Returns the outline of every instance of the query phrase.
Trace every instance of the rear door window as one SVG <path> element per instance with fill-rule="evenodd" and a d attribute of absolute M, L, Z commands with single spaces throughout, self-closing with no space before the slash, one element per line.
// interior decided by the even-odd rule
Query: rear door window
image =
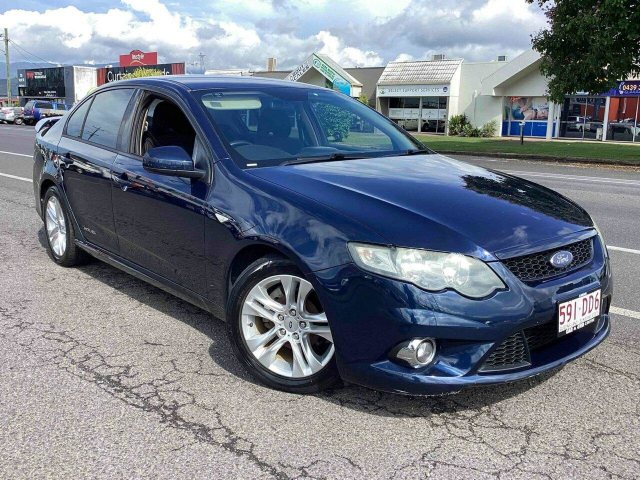
<path fill-rule="evenodd" d="M 86 118 L 82 131 L 81 138 L 84 140 L 113 149 L 117 149 L 118 134 L 126 111 L 133 94 L 135 90 L 130 89 L 119 89 L 106 91 L 95 96 Z"/>
<path fill-rule="evenodd" d="M 66 134 L 70 136 L 80 138 L 82 133 L 82 129 L 86 116 L 88 110 L 93 100 L 88 100 L 81 105 L 73 113 L 69 119 L 66 128 Z"/>

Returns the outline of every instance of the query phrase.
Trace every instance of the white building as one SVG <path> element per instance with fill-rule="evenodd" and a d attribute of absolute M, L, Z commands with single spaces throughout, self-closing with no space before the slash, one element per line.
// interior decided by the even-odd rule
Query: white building
<path fill-rule="evenodd" d="M 541 57 L 531 49 L 510 60 L 500 55 L 495 61 L 471 62 L 461 59 L 447 59 L 442 55 L 436 55 L 431 60 L 389 63 L 386 67 L 343 68 L 326 55 L 312 53 L 301 65 L 291 71 L 237 72 L 232 73 L 284 79 L 327 87 L 356 98 L 365 97 L 370 105 L 410 131 L 443 134 L 447 133 L 449 119 L 455 115 L 464 114 L 472 125 L 478 127 L 495 120 L 497 136 L 519 136 L 521 127 L 525 136 L 554 138 L 595 139 L 625 141 L 640 141 L 640 79 L 622 81 L 612 91 L 594 95 L 586 93 L 566 96 L 562 106 L 550 103 L 547 96 L 548 81 L 540 72 Z"/>

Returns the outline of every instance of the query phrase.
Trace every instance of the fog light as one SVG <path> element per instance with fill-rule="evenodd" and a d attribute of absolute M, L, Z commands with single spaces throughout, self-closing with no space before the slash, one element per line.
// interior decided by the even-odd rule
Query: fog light
<path fill-rule="evenodd" d="M 394 356 L 399 360 L 414 368 L 417 368 L 425 366 L 429 364 L 434 360 L 436 352 L 436 343 L 434 339 L 430 338 L 418 338 L 399 344 L 394 350 Z"/>

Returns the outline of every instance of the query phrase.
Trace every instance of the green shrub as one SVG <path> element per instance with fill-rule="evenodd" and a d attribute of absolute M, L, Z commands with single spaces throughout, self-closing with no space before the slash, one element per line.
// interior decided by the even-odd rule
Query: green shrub
<path fill-rule="evenodd" d="M 480 137 L 481 135 L 481 131 L 478 127 L 473 127 L 471 124 L 467 123 L 462 129 L 462 130 L 459 134 L 459 136 L 468 137 Z"/>
<path fill-rule="evenodd" d="M 462 134 L 465 126 L 469 125 L 468 119 L 465 114 L 455 115 L 449 118 L 449 135 L 453 135 L 453 136 Z"/>
<path fill-rule="evenodd" d="M 486 138 L 493 137 L 495 136 L 498 125 L 495 119 L 491 121 L 486 123 L 481 127 L 480 132 L 480 136 Z"/>
<path fill-rule="evenodd" d="M 129 79 L 146 77 L 153 76 L 157 76 L 162 75 L 162 71 L 156 69 L 143 67 L 139 67 L 129 73 L 122 75 L 121 79 Z"/>

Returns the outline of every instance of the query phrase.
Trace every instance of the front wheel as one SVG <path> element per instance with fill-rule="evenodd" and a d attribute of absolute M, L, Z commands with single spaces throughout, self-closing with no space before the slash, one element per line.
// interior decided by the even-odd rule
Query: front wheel
<path fill-rule="evenodd" d="M 321 391 L 340 382 L 334 356 L 336 350 L 326 314 L 312 285 L 295 267 L 292 263 L 284 259 L 274 257 L 259 260 L 248 267 L 242 274 L 232 289 L 229 307 L 228 330 L 234 350 L 242 362 L 258 380 L 270 387 L 294 393 L 309 393 Z"/>
<path fill-rule="evenodd" d="M 14 121 L 15 125 L 22 125 L 23 123 L 23 119 L 19 118 L 16 118 Z"/>

